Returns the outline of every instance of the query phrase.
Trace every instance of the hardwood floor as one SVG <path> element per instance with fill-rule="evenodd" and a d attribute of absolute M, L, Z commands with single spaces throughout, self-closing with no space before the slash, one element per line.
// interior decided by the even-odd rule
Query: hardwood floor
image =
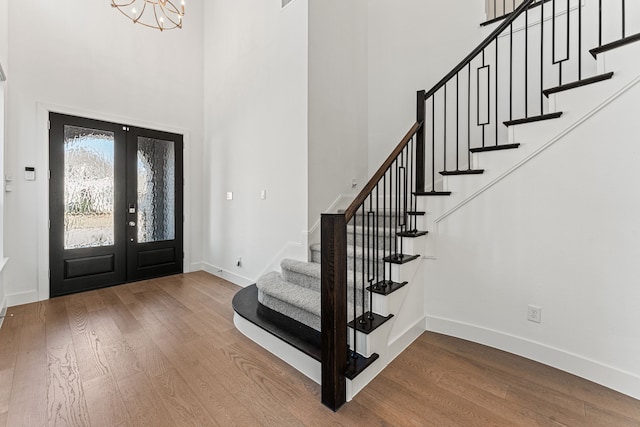
<path fill-rule="evenodd" d="M 233 326 L 231 300 L 238 287 L 202 272 L 198 272 L 78 294 L 8 309 L 15 317 L 7 318 L 0 332 L 0 426 L 41 426 L 240 426 L 263 425 L 286 426 L 356 425 L 377 426 L 534 426 L 640 426 L 640 401 L 535 362 L 483 346 L 427 332 L 352 401 L 335 414 L 319 403 L 319 386 L 241 335 Z"/>

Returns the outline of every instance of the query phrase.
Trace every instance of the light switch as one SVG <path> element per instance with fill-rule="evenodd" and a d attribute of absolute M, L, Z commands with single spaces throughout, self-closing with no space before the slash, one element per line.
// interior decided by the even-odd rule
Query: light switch
<path fill-rule="evenodd" d="M 227 192 L 226 195 L 226 199 L 229 200 L 233 200 L 233 192 Z"/>
<path fill-rule="evenodd" d="M 261 190 L 260 194 L 260 198 L 263 200 L 266 200 L 267 196 L 267 193 L 266 188 L 265 190 Z"/>

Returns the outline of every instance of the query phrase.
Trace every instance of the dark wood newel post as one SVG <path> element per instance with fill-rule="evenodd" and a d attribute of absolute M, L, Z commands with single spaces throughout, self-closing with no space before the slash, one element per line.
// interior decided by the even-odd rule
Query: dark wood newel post
<path fill-rule="evenodd" d="M 321 221 L 321 349 L 322 362 L 321 385 L 322 403 L 336 412 L 346 401 L 346 383 L 345 374 L 347 366 L 347 291 L 346 276 L 347 272 L 346 257 L 347 246 L 346 233 L 346 219 L 344 214 L 322 214 Z"/>
<path fill-rule="evenodd" d="M 421 125 L 417 132 L 416 137 L 416 192 L 425 192 L 425 129 L 426 107 L 425 90 L 421 90 L 417 92 L 417 115 L 416 119 L 417 123 Z"/>

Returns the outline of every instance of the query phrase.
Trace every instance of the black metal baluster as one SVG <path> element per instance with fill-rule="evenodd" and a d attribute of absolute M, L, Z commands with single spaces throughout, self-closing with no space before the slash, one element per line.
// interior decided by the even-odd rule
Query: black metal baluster
<path fill-rule="evenodd" d="M 602 42 L 603 37 L 602 36 L 603 28 L 603 24 L 602 17 L 603 19 L 602 10 L 602 0 L 599 0 L 599 25 L 599 43 L 598 41 L 599 46 L 602 46 L 603 43 Z"/>
<path fill-rule="evenodd" d="M 369 291 L 370 313 L 373 313 L 372 304 L 373 296 L 372 291 L 375 284 L 379 283 L 380 279 L 380 267 L 379 246 L 379 229 L 380 231 L 379 222 L 379 181 L 375 188 L 376 192 L 376 203 L 375 218 L 374 231 L 375 235 L 374 242 L 374 248 L 375 270 L 374 279 L 370 286 Z"/>
<path fill-rule="evenodd" d="M 356 300 L 355 296 L 357 291 L 357 277 L 356 258 L 355 254 L 357 246 L 357 210 L 352 220 L 353 222 L 353 234 L 354 238 L 353 251 L 353 314 L 353 336 L 352 345 L 353 349 L 352 354 L 352 358 L 355 359 L 357 358 L 357 341 L 356 337 L 357 329 L 357 307 Z M 348 306 L 348 297 L 347 299 L 347 308 Z"/>
<path fill-rule="evenodd" d="M 411 197 L 410 202 L 410 207 L 413 212 L 416 210 L 413 206 L 415 198 L 414 191 L 415 172 L 414 153 L 414 144 L 415 134 L 409 142 L 409 153 L 410 155 L 409 164 L 411 167 L 410 172 L 411 170 L 409 184 L 410 186 L 409 197 Z M 410 216 L 410 230 L 413 231 L 417 229 L 416 220 L 415 214 Z"/>
<path fill-rule="evenodd" d="M 368 216 L 366 213 L 366 200 L 362 206 L 362 228 L 361 251 L 361 259 L 360 266 L 362 271 L 361 278 L 361 285 L 364 290 L 365 285 L 367 277 L 366 276 L 367 272 L 368 264 L 366 257 L 368 255 L 365 246 L 366 241 L 365 237 L 366 233 L 365 230 L 368 224 Z M 364 293 L 363 291 L 362 298 L 362 311 L 361 316 L 358 322 L 354 321 L 354 327 L 359 323 L 362 325 L 364 322 L 365 315 L 364 304 Z M 357 308 L 357 287 L 354 282 L 354 299 L 353 303 Z M 354 265 L 357 264 L 357 258 L 355 248 L 354 249 Z"/>
<path fill-rule="evenodd" d="M 467 142 L 468 150 L 467 154 L 468 162 L 468 170 L 471 170 L 471 151 L 470 153 L 471 147 L 471 60 L 468 65 L 468 92 L 467 107 L 468 113 L 467 128 Z"/>
<path fill-rule="evenodd" d="M 578 80 L 582 80 L 582 1 L 578 1 L 578 58 Z"/>
<path fill-rule="evenodd" d="M 456 75 L 456 103 L 455 101 L 456 109 L 456 171 L 459 171 L 459 150 L 460 152 L 459 145 L 459 72 Z"/>
<path fill-rule="evenodd" d="M 510 120 L 513 120 L 513 22 L 510 26 L 510 51 L 509 55 L 510 67 L 510 76 L 509 83 L 510 87 L 509 92 L 510 99 L 509 104 L 509 114 Z"/>
<path fill-rule="evenodd" d="M 624 0 L 622 0 L 622 38 L 625 38 L 626 36 L 626 1 Z"/>
<path fill-rule="evenodd" d="M 444 107 L 444 119 L 443 140 L 443 170 L 446 171 L 448 170 L 447 165 L 447 83 L 444 86 L 444 101 L 443 99 Z"/>
<path fill-rule="evenodd" d="M 386 189 L 386 183 L 387 179 L 386 178 L 388 171 L 386 171 L 383 177 L 383 237 L 382 241 L 383 245 L 383 251 L 382 249 L 383 259 L 386 255 L 386 236 L 387 230 L 386 223 L 387 223 L 386 216 L 386 196 L 387 198 Z M 383 262 L 383 279 L 382 284 L 383 290 L 386 285 L 386 278 L 387 264 Z"/>
<path fill-rule="evenodd" d="M 528 118 L 528 58 L 528 41 L 529 19 L 529 6 L 525 11 L 525 46 L 524 50 L 525 64 L 524 68 L 525 78 L 524 76 L 525 84 L 524 100 L 525 106 L 525 118 Z"/>
<path fill-rule="evenodd" d="M 499 65 L 498 67 L 499 62 L 499 58 L 498 54 L 499 48 L 499 38 L 496 38 L 495 43 L 496 48 L 495 51 L 495 74 L 496 78 L 495 79 L 496 83 L 495 84 L 495 145 L 498 146 L 499 144 L 498 136 L 499 132 L 498 128 L 499 124 L 498 115 L 498 93 L 499 79 L 498 75 Z"/>
<path fill-rule="evenodd" d="M 540 115 L 544 115 L 544 94 L 542 93 L 544 89 L 544 5 L 545 1 L 541 0 L 541 4 L 540 6 L 541 10 L 540 37 Z"/>
<path fill-rule="evenodd" d="M 367 216 L 368 226 L 367 232 L 368 240 L 367 244 L 368 261 L 367 265 L 368 273 L 367 282 L 370 289 L 373 284 L 375 279 L 375 270 L 377 269 L 375 249 L 375 241 L 373 241 L 373 235 L 375 235 L 375 219 L 373 209 L 373 198 L 372 194 L 369 198 L 369 212 Z M 366 288 L 367 288 L 363 282 L 362 290 L 363 318 L 366 311 Z M 367 317 L 370 322 L 373 319 L 372 310 L 369 310 L 369 313 Z M 369 295 L 370 306 L 372 301 L 371 295 Z"/>
<path fill-rule="evenodd" d="M 436 191 L 435 184 L 435 93 L 432 97 L 432 191 L 434 192 Z"/>

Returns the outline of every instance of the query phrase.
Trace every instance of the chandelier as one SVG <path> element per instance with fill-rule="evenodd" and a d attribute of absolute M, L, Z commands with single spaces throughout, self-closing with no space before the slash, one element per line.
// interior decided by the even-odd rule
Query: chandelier
<path fill-rule="evenodd" d="M 111 0 L 112 7 L 116 8 L 135 23 L 138 23 L 147 27 L 158 29 L 161 31 L 178 28 L 182 28 L 182 21 L 185 9 L 185 0 L 182 0 L 179 8 L 175 6 L 171 0 Z"/>

